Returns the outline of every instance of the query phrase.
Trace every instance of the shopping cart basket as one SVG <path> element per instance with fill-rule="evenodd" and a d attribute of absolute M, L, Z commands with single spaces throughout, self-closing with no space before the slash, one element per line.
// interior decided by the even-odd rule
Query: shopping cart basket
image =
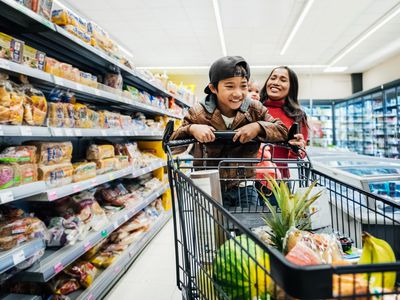
<path fill-rule="evenodd" d="M 164 148 L 168 155 L 168 170 L 171 187 L 175 192 L 173 196 L 173 207 L 176 259 L 177 285 L 182 291 L 183 299 L 332 299 L 400 299 L 397 278 L 394 286 L 381 288 L 374 286 L 367 280 L 367 286 L 359 284 L 360 280 L 379 273 L 383 282 L 400 271 L 400 263 L 334 266 L 327 264 L 308 266 L 299 266 L 288 261 L 280 251 L 267 245 L 252 231 L 252 227 L 261 226 L 262 217 L 272 213 L 260 202 L 245 206 L 238 204 L 226 208 L 187 173 L 195 171 L 215 169 L 215 159 L 211 158 L 201 159 L 173 158 L 172 149 L 193 143 L 193 140 L 168 141 L 172 129 L 168 125 L 164 137 Z M 312 169 L 310 161 L 306 159 L 272 160 L 275 171 L 285 168 L 290 170 L 290 178 L 280 179 L 286 181 L 291 190 L 308 186 L 314 181 L 318 182 L 317 186 L 326 190 L 324 216 L 315 219 L 317 226 L 322 224 L 324 232 L 338 232 L 352 239 L 358 248 L 362 247 L 362 232 L 366 231 L 381 239 L 386 240 L 396 252 L 397 260 L 400 255 L 400 206 L 379 196 L 368 193 Z M 223 159 L 218 162 L 218 171 L 222 174 L 222 170 L 233 169 L 237 171 L 237 176 L 233 178 L 220 177 L 221 187 L 225 186 L 230 181 L 239 181 L 246 186 L 251 182 L 255 185 L 259 184 L 259 179 L 246 176 L 248 169 L 257 168 L 254 164 L 264 159 Z"/>

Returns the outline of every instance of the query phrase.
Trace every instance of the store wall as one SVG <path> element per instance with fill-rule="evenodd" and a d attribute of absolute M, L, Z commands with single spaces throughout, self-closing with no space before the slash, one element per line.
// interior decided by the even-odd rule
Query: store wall
<path fill-rule="evenodd" d="M 395 80 L 400 79 L 400 54 L 393 57 L 374 67 L 363 73 L 363 90 L 367 90 Z"/>
<path fill-rule="evenodd" d="M 338 99 L 347 97 L 351 95 L 351 79 L 350 75 L 315 74 L 299 74 L 299 99 Z M 196 85 L 195 93 L 200 99 L 204 97 L 204 88 L 208 83 L 208 76 L 203 74 L 189 75 L 175 75 L 169 74 L 170 79 L 178 84 L 182 81 L 186 83 L 192 83 Z M 262 86 L 266 80 L 266 76 L 256 74 L 251 77 L 252 79 L 258 81 Z"/>

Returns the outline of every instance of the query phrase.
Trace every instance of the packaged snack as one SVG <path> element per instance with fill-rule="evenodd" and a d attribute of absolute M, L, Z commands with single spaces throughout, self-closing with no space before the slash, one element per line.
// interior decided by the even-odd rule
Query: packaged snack
<path fill-rule="evenodd" d="M 110 87 L 120 90 L 122 90 L 123 84 L 123 80 L 121 74 L 107 73 L 105 76 L 104 80 L 104 84 Z"/>
<path fill-rule="evenodd" d="M 105 249 L 106 252 L 115 252 L 119 251 L 118 252 L 126 250 L 128 247 L 128 245 L 124 245 L 117 243 L 119 244 L 112 244 L 108 245 Z"/>
<path fill-rule="evenodd" d="M 107 245 L 108 241 L 107 239 L 104 239 L 98 243 L 94 246 L 87 252 L 85 253 L 84 258 L 89 259 L 93 257 L 95 255 L 106 245 Z"/>
<path fill-rule="evenodd" d="M 124 115 L 120 115 L 121 125 L 121 127 L 125 129 L 129 129 L 131 127 L 132 121 L 131 117 L 129 116 Z"/>
<path fill-rule="evenodd" d="M 2 226 L 0 230 L 0 237 L 4 237 L 9 236 L 23 234 L 27 240 L 28 239 L 41 238 L 46 239 L 48 238 L 47 229 L 43 222 L 39 219 L 34 217 L 19 218 L 21 219 L 10 220 L 2 223 Z"/>
<path fill-rule="evenodd" d="M 91 262 L 82 261 L 77 263 L 76 263 L 71 267 L 66 270 L 65 269 L 65 273 L 77 279 L 82 286 L 86 288 L 90 286 L 95 278 L 98 272 L 97 268 L 90 263 Z"/>
<path fill-rule="evenodd" d="M 14 185 L 16 186 L 31 183 L 37 181 L 38 176 L 37 165 L 33 164 L 22 164 L 20 165 L 14 165 Z"/>
<path fill-rule="evenodd" d="M 46 118 L 47 112 L 47 102 L 45 97 L 43 93 L 29 85 L 24 85 L 19 89 L 25 94 L 24 101 L 24 120 L 28 125 L 35 126 L 40 126 L 44 124 Z"/>
<path fill-rule="evenodd" d="M 90 128 L 92 127 L 92 123 L 89 117 L 89 110 L 87 106 L 83 104 L 77 103 L 73 105 L 75 106 L 74 107 L 75 115 L 74 113 L 75 119 L 75 123 L 77 128 Z"/>
<path fill-rule="evenodd" d="M 76 216 L 72 216 L 66 219 L 61 217 L 55 217 L 51 219 L 48 226 L 50 237 L 47 243 L 47 247 L 57 247 L 67 245 L 65 244 L 71 245 L 75 244 L 75 242 L 84 237 L 87 229 L 81 220 L 81 219 Z"/>
<path fill-rule="evenodd" d="M 74 170 L 73 175 L 73 182 L 76 182 L 86 180 L 92 178 L 96 176 L 96 163 L 92 162 L 81 162 L 77 163 L 74 163 L 73 166 Z"/>
<path fill-rule="evenodd" d="M 31 142 L 31 144 L 36 146 L 38 151 L 37 152 L 37 159 L 36 161 L 40 164 L 47 165 L 51 165 L 63 163 L 72 161 L 71 160 L 73 147 L 71 142 Z"/>
<path fill-rule="evenodd" d="M 62 26 L 69 25 L 78 26 L 78 18 L 75 14 L 68 10 L 64 9 L 58 9 L 52 11 L 52 16 L 51 21 L 56 24 Z"/>
<path fill-rule="evenodd" d="M 80 285 L 77 279 L 73 278 L 70 277 L 64 274 L 61 274 L 53 279 L 50 283 L 50 287 L 51 286 L 54 293 L 57 294 L 63 295 L 67 295 L 79 289 Z"/>
<path fill-rule="evenodd" d="M 38 0 L 38 8 L 36 11 L 39 15 L 49 20 L 51 19 L 51 14 L 52 10 L 53 0 Z"/>
<path fill-rule="evenodd" d="M 138 148 L 136 143 L 128 143 L 124 144 L 119 144 L 115 145 L 115 151 L 116 155 L 121 155 L 128 156 L 129 159 L 131 163 L 133 163 L 135 158 L 141 157 L 142 154 L 141 153 Z"/>
<path fill-rule="evenodd" d="M 9 60 L 11 59 L 10 46 L 10 44 L 12 37 L 1 32 L 0 33 L 0 58 L 3 58 Z"/>
<path fill-rule="evenodd" d="M 72 34 L 86 43 L 89 44 L 91 43 L 91 37 L 87 33 L 83 31 L 79 28 L 73 25 L 64 25 L 66 26 L 62 26 L 65 30 Z"/>
<path fill-rule="evenodd" d="M 89 73 L 85 73 L 87 72 L 80 71 L 80 81 L 78 81 L 82 84 L 89 86 L 91 85 L 92 75 Z"/>
<path fill-rule="evenodd" d="M 12 187 L 14 184 L 14 170 L 13 166 L 9 165 L 0 165 L 0 190 Z"/>
<path fill-rule="evenodd" d="M 28 66 L 35 69 L 44 70 L 45 68 L 45 62 L 46 54 L 31 47 L 26 45 L 24 45 L 23 58 L 23 63 Z"/>
<path fill-rule="evenodd" d="M 68 184 L 72 182 L 73 174 L 73 168 L 71 163 L 62 163 L 60 164 L 54 164 L 49 166 L 47 165 L 39 165 L 38 172 L 38 176 L 39 180 L 43 180 L 48 187 L 55 187 L 64 185 Z"/>
<path fill-rule="evenodd" d="M 14 62 L 21 64 L 23 63 L 23 58 L 24 42 L 20 40 L 13 38 L 11 41 L 10 46 L 10 50 L 11 60 Z"/>
<path fill-rule="evenodd" d="M 116 158 L 112 157 L 113 158 L 109 158 L 97 160 L 92 160 L 96 163 L 97 169 L 97 174 L 102 174 L 113 171 L 117 168 L 116 167 L 117 162 Z"/>
<path fill-rule="evenodd" d="M 99 128 L 100 126 L 100 114 L 93 110 L 89 109 L 87 111 L 90 122 L 91 128 Z"/>
<path fill-rule="evenodd" d="M 8 147 L 1 152 L 0 157 L 0 162 L 3 163 L 36 163 L 36 156 L 37 148 L 34 146 L 16 146 L 12 147 Z"/>
<path fill-rule="evenodd" d="M 114 157 L 117 159 L 116 164 L 116 169 L 122 169 L 126 168 L 130 166 L 130 164 L 128 156 L 122 155 L 118 155 Z"/>
<path fill-rule="evenodd" d="M 101 199 L 103 203 L 105 203 L 117 206 L 124 206 L 127 202 L 133 198 L 133 197 L 126 189 L 123 184 L 119 183 L 111 185 L 112 184 L 106 184 L 99 188 L 98 193 L 96 197 L 97 199 Z"/>
<path fill-rule="evenodd" d="M 104 128 L 106 129 L 110 128 L 109 123 L 109 112 L 107 111 L 100 111 L 99 114 L 99 122 L 100 128 Z"/>
<path fill-rule="evenodd" d="M 72 128 L 76 127 L 75 124 L 75 114 L 74 105 L 70 103 L 64 103 L 64 118 L 65 116 L 64 123 L 64 127 L 68 128 Z"/>
<path fill-rule="evenodd" d="M 108 158 L 111 158 L 115 156 L 114 151 L 114 146 L 112 145 L 97 145 L 93 144 L 88 147 L 86 157 L 89 160 L 100 160 Z"/>
<path fill-rule="evenodd" d="M 60 68 L 60 62 L 55 59 L 48 57 L 46 57 L 45 60 L 45 69 L 44 67 L 45 72 L 49 73 L 55 76 L 60 76 L 61 73 Z"/>
<path fill-rule="evenodd" d="M 90 261 L 92 264 L 99 268 L 104 268 L 102 269 L 109 267 L 115 260 L 118 257 L 119 253 L 120 252 L 102 252 L 96 256 L 93 257 Z"/>
<path fill-rule="evenodd" d="M 2 251 L 6 251 L 18 246 L 27 241 L 27 239 L 23 234 L 19 234 L 17 235 L 1 237 L 0 238 L 0 250 Z"/>
<path fill-rule="evenodd" d="M 73 71 L 73 69 L 72 65 L 65 63 L 60 63 L 59 66 L 60 72 L 59 76 L 66 79 L 71 80 L 73 80 L 74 76 Z"/>

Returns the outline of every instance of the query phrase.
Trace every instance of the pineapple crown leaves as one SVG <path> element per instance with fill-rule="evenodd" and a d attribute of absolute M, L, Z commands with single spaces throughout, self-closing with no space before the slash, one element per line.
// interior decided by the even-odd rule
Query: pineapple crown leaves
<path fill-rule="evenodd" d="M 262 193 L 260 193 L 266 205 L 271 213 L 271 215 L 263 218 L 267 225 L 272 229 L 271 240 L 278 250 L 283 251 L 283 240 L 285 237 L 288 230 L 293 226 L 301 230 L 309 229 L 311 225 L 311 214 L 308 213 L 308 208 L 322 195 L 323 191 L 319 191 L 310 198 L 310 193 L 316 185 L 317 181 L 313 182 L 307 189 L 305 193 L 301 193 L 298 191 L 294 194 L 291 193 L 286 183 L 282 181 L 279 183 L 273 178 L 267 175 L 266 179 L 280 209 L 281 213 L 279 215 L 276 207 L 272 205 L 267 197 Z"/>

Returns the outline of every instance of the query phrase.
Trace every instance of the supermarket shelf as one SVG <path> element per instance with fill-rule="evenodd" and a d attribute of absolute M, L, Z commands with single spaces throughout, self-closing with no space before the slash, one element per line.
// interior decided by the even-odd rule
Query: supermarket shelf
<path fill-rule="evenodd" d="M 94 178 L 78 182 L 55 188 L 49 189 L 44 188 L 40 193 L 33 196 L 27 198 L 27 200 L 34 201 L 44 201 L 44 202 L 57 200 L 63 197 L 83 191 L 113 180 L 124 177 L 129 176 L 129 178 L 135 178 L 142 175 L 162 167 L 166 165 L 165 161 L 160 159 L 154 162 L 150 165 L 143 168 L 135 169 L 131 166 L 124 169 L 108 173 L 94 177 Z"/>
<path fill-rule="evenodd" d="M 25 281 L 46 282 L 60 272 L 66 267 L 77 259 L 119 227 L 147 206 L 165 192 L 169 188 L 168 184 L 165 184 L 154 191 L 139 203 L 137 203 L 133 206 L 124 209 L 112 217 L 109 224 L 95 232 L 91 232 L 84 240 L 72 245 L 64 247 L 56 251 L 54 250 L 46 250 L 46 254 L 39 264 L 37 264 L 25 271 L 19 273 L 17 278 Z"/>
<path fill-rule="evenodd" d="M 113 70 L 120 69 L 125 82 L 156 95 L 160 95 L 164 97 L 173 97 L 179 103 L 184 106 L 191 106 L 178 97 L 172 95 L 163 89 L 140 77 L 136 72 L 105 53 L 85 43 L 62 28 L 54 24 L 23 6 L 12 0 L 0 0 L 0 10 L 4 19 L 4 25 L 11 29 L 19 28 L 18 32 L 24 32 L 21 38 L 34 47 L 38 46 L 51 56 L 60 57 L 65 57 L 66 62 L 75 62 L 78 67 L 83 67 L 89 69 L 94 69 L 100 70 L 109 69 Z"/>
<path fill-rule="evenodd" d="M 38 251 L 45 248 L 45 242 L 41 239 L 36 239 L 25 243 L 20 246 L 4 252 L 0 252 L 0 274 L 5 272 L 13 267 L 31 257 Z"/>
<path fill-rule="evenodd" d="M 2 190 L 0 190 L 0 204 L 4 204 L 7 203 L 32 196 L 41 193 L 46 189 L 45 184 L 43 181 L 37 181 L 39 182 L 35 182 L 27 184 Z"/>
<path fill-rule="evenodd" d="M 34 295 L 16 294 L 9 294 L 3 297 L 0 297 L 0 300 L 42 300 L 42 298 L 43 297 Z"/>
<path fill-rule="evenodd" d="M 156 222 L 148 232 L 138 241 L 134 243 L 116 259 L 112 265 L 106 269 L 98 276 L 90 287 L 82 291 L 78 291 L 68 295 L 71 300 L 79 300 L 102 299 L 105 295 L 112 287 L 115 282 L 123 275 L 130 265 L 138 256 L 150 242 L 162 229 L 172 216 L 172 212 L 168 212 L 158 220 Z"/>
<path fill-rule="evenodd" d="M 44 137 L 92 137 L 103 136 L 114 137 L 123 136 L 139 138 L 141 139 L 148 138 L 157 139 L 155 138 L 161 139 L 163 132 L 158 130 L 143 130 L 117 129 L 91 129 L 69 128 L 40 127 L 34 126 L 5 125 L 4 125 L 0 125 L 0 136 L 21 136 Z"/>
<path fill-rule="evenodd" d="M 82 98 L 90 98 L 91 101 L 95 100 L 111 102 L 122 108 L 121 105 L 126 108 L 149 113 L 167 115 L 176 118 L 182 118 L 182 117 L 166 110 L 136 101 L 133 99 L 116 94 L 121 92 L 116 90 L 115 91 L 116 93 L 105 91 L 78 83 L 46 73 L 37 69 L 33 69 L 28 66 L 12 62 L 4 59 L 0 59 L 0 69 L 3 70 L 18 74 L 22 74 L 34 79 L 41 85 L 48 87 L 52 87 L 56 86 L 68 89 L 73 91 Z"/>

